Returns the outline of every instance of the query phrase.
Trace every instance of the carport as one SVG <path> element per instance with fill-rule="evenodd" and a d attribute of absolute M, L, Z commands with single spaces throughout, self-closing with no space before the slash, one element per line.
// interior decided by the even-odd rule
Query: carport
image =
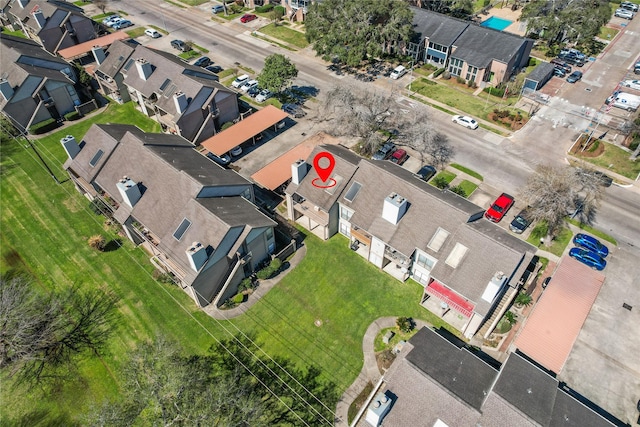
<path fill-rule="evenodd" d="M 288 114 L 271 105 L 270 105 L 245 118 L 239 122 L 202 142 L 202 146 L 217 156 L 221 156 L 228 152 L 233 148 L 251 139 L 263 131 L 273 126 L 276 131 L 276 125 L 287 117 Z"/>
<path fill-rule="evenodd" d="M 318 133 L 302 142 L 272 161 L 252 175 L 251 178 L 258 184 L 263 187 L 273 191 L 291 179 L 292 175 L 291 165 L 298 160 L 306 160 L 317 145 L 326 144 L 339 144 L 337 139 L 325 133 Z"/>
<path fill-rule="evenodd" d="M 542 62 L 525 78 L 522 90 L 527 92 L 540 90 L 551 78 L 553 75 L 554 69 L 554 65 L 550 63 L 546 62 Z"/>
<path fill-rule="evenodd" d="M 109 46 L 114 42 L 118 40 L 125 40 L 131 38 L 125 31 L 117 31 L 107 35 L 63 49 L 59 50 L 58 53 L 61 57 L 67 61 L 70 61 L 82 58 L 92 52 L 94 47 L 98 47 L 103 49 Z"/>
<path fill-rule="evenodd" d="M 549 370 L 557 374 L 561 371 L 603 284 L 605 276 L 585 265 L 569 257 L 565 257 L 561 262 L 552 278 L 515 341 L 514 345 L 522 352 Z"/>

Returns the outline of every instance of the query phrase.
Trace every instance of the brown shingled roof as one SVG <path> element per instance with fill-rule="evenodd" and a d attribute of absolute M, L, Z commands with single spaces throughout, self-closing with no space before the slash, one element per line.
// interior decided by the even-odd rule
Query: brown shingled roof
<path fill-rule="evenodd" d="M 104 48 L 111 45 L 115 41 L 129 39 L 130 37 L 125 31 L 118 31 L 101 37 L 60 50 L 57 52 L 64 60 L 71 60 L 85 55 L 91 52 L 93 47 L 98 46 Z"/>

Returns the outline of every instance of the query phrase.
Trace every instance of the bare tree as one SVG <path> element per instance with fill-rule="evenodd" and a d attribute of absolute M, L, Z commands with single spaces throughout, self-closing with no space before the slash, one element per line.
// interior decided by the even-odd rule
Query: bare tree
<path fill-rule="evenodd" d="M 405 113 L 395 115 L 396 138 L 401 144 L 409 147 L 417 151 L 423 164 L 427 158 L 436 168 L 441 169 L 450 161 L 454 154 L 454 150 L 447 138 L 444 134 L 436 130 L 426 108 L 419 106 Z"/>
<path fill-rule="evenodd" d="M 102 14 L 105 14 L 105 9 L 106 11 L 107 4 L 106 0 L 93 0 L 93 4 L 97 7 L 102 11 Z"/>
<path fill-rule="evenodd" d="M 112 329 L 112 319 L 116 302 L 112 295 L 96 290 L 81 292 L 75 286 L 63 292 L 44 296 L 36 293 L 29 279 L 19 276 L 12 277 L 2 276 L 0 280 L 0 356 L 0 368 L 10 375 L 17 375 L 18 382 L 36 384 L 46 377 L 57 375 L 56 369 L 68 366 L 74 356 L 86 350 L 97 352 L 106 341 Z"/>
<path fill-rule="evenodd" d="M 562 228 L 566 216 L 573 213 L 579 216 L 580 220 L 585 223 L 592 223 L 595 218 L 596 211 L 602 194 L 601 180 L 593 171 L 568 167 L 539 166 L 520 193 L 522 197 L 530 207 L 530 214 L 533 220 L 537 221 L 541 220 L 547 223 L 547 238 L 554 238 Z"/>

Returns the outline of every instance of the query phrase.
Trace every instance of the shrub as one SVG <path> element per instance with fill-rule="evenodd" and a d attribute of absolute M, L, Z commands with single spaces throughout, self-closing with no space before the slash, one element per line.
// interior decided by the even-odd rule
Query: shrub
<path fill-rule="evenodd" d="M 446 80 L 448 80 L 452 77 L 451 76 L 450 72 L 446 71 L 445 70 L 442 74 L 442 78 Z"/>
<path fill-rule="evenodd" d="M 464 80 L 461 76 L 457 76 L 456 79 L 457 83 L 461 84 L 465 84 L 465 78 Z"/>
<path fill-rule="evenodd" d="M 507 311 L 504 316 L 504 317 L 508 323 L 512 326 L 518 321 L 515 319 L 515 315 L 510 311 Z"/>
<path fill-rule="evenodd" d="M 404 317 L 398 317 L 396 321 L 396 326 L 401 332 L 405 333 L 409 333 L 413 328 L 413 324 L 410 318 Z"/>
<path fill-rule="evenodd" d="M 448 182 L 446 178 L 442 176 L 436 176 L 432 181 L 433 185 L 434 185 L 438 188 L 443 189 L 447 188 L 449 183 Z"/>
<path fill-rule="evenodd" d="M 528 306 L 532 304 L 533 300 L 531 296 L 525 293 L 520 292 L 522 293 L 519 293 L 515 300 L 516 305 L 523 306 Z"/>
<path fill-rule="evenodd" d="M 77 120 L 81 118 L 80 114 L 76 111 L 72 111 L 64 115 L 65 120 L 70 121 L 72 121 Z"/>
<path fill-rule="evenodd" d="M 153 274 L 152 275 L 155 280 L 161 283 L 170 284 L 174 283 L 173 276 L 169 273 L 164 272 L 159 270 L 154 270 Z"/>
<path fill-rule="evenodd" d="M 483 91 L 492 95 L 499 97 L 503 97 L 505 92 L 505 88 L 493 87 L 490 86 L 485 88 L 484 87 Z"/>
<path fill-rule="evenodd" d="M 275 258 L 270 262 L 269 266 L 273 271 L 275 273 L 279 271 L 282 266 L 282 262 L 279 258 Z"/>
<path fill-rule="evenodd" d="M 261 13 L 266 13 L 272 10 L 275 6 L 272 4 L 265 4 L 267 5 L 256 7 L 255 10 L 256 12 Z"/>
<path fill-rule="evenodd" d="M 98 215 L 105 215 L 109 212 L 109 208 L 108 207 L 103 200 L 98 198 L 94 198 L 90 203 L 90 207 L 91 211 Z"/>
<path fill-rule="evenodd" d="M 462 186 L 461 185 L 457 185 L 457 186 L 450 187 L 449 190 L 450 191 L 461 196 L 466 198 L 467 196 L 466 192 Z"/>
<path fill-rule="evenodd" d="M 537 65 L 538 62 L 536 58 L 532 57 L 529 58 L 528 66 L 533 66 Z"/>
<path fill-rule="evenodd" d="M 59 126 L 55 118 L 51 118 L 40 122 L 33 125 L 28 129 L 31 134 L 41 134 L 49 131 Z"/>
<path fill-rule="evenodd" d="M 106 241 L 104 237 L 101 235 L 94 235 L 89 238 L 88 241 L 89 246 L 94 249 L 99 251 L 103 251 L 106 245 Z"/>
<path fill-rule="evenodd" d="M 491 4 L 491 0 L 483 0 L 483 7 L 486 7 L 490 5 Z"/>
<path fill-rule="evenodd" d="M 245 297 L 246 296 L 241 293 L 238 293 L 232 297 L 232 300 L 235 305 L 238 305 L 244 302 Z"/>
<path fill-rule="evenodd" d="M 433 77 L 435 78 L 439 76 L 443 73 L 444 73 L 445 69 L 446 68 L 439 68 L 433 73 Z"/>
<path fill-rule="evenodd" d="M 286 15 L 286 11 L 285 7 L 281 6 L 275 6 L 274 8 L 274 12 L 276 12 L 281 17 L 285 16 Z"/>

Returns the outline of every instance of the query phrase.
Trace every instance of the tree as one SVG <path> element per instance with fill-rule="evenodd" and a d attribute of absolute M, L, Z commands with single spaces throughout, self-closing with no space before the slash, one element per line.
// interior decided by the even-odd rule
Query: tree
<path fill-rule="evenodd" d="M 101 235 L 94 235 L 89 238 L 88 241 L 89 246 L 94 249 L 99 251 L 103 251 L 105 249 L 105 245 L 106 243 L 105 238 Z"/>
<path fill-rule="evenodd" d="M 268 89 L 272 92 L 277 93 L 290 86 L 292 82 L 298 75 L 298 71 L 294 64 L 286 57 L 281 54 L 273 54 L 268 56 L 265 60 L 263 71 L 257 77 L 260 87 Z"/>
<path fill-rule="evenodd" d="M 401 332 L 405 333 L 409 333 L 413 328 L 413 324 L 410 318 L 406 317 L 398 317 L 396 320 L 396 326 Z"/>
<path fill-rule="evenodd" d="M 544 221 L 547 225 L 547 234 L 549 238 L 554 238 L 561 229 L 567 215 L 573 213 L 584 223 L 591 224 L 595 218 L 595 214 L 602 194 L 601 180 L 590 170 L 565 167 L 540 166 L 530 177 L 521 193 L 522 198 L 530 207 L 530 213 L 532 221 Z"/>
<path fill-rule="evenodd" d="M 106 7 L 107 5 L 107 1 L 105 0 L 93 0 L 93 4 L 100 9 L 103 15 L 105 14 Z"/>
<path fill-rule="evenodd" d="M 519 306 L 528 306 L 532 304 L 533 300 L 533 299 L 529 294 L 522 292 L 520 292 L 517 296 L 515 300 L 515 304 Z"/>
<path fill-rule="evenodd" d="M 527 3 L 522 11 L 521 20 L 527 21 L 527 31 L 535 33 L 551 47 L 564 43 L 570 43 L 589 46 L 594 37 L 599 33 L 601 27 L 608 22 L 611 17 L 611 10 L 608 2 L 603 0 L 538 0 Z M 586 9 L 590 13 L 584 13 Z"/>
<path fill-rule="evenodd" d="M 98 289 L 82 292 L 75 286 L 64 291 L 43 296 L 37 293 L 30 280 L 22 276 L 4 276 L 0 277 L 0 364 L 0 368 L 11 376 L 15 375 L 20 383 L 36 384 L 48 377 L 56 377 L 64 374 L 74 357 L 88 350 L 95 353 L 100 350 L 112 332 L 114 312 L 116 301 L 112 294 L 103 292 Z"/>
<path fill-rule="evenodd" d="M 276 24 L 281 20 L 284 15 L 285 12 L 282 7 L 274 7 L 269 13 L 268 15 L 270 20 L 275 24 Z"/>
<path fill-rule="evenodd" d="M 355 0 L 351 2 L 343 2 L 339 0 L 326 0 L 322 2 L 313 2 L 309 7 L 305 22 L 307 40 L 313 44 L 313 48 L 317 54 L 328 60 L 334 60 L 352 66 L 358 66 L 362 61 L 401 51 L 412 35 L 412 14 L 407 3 L 401 0 Z"/>

